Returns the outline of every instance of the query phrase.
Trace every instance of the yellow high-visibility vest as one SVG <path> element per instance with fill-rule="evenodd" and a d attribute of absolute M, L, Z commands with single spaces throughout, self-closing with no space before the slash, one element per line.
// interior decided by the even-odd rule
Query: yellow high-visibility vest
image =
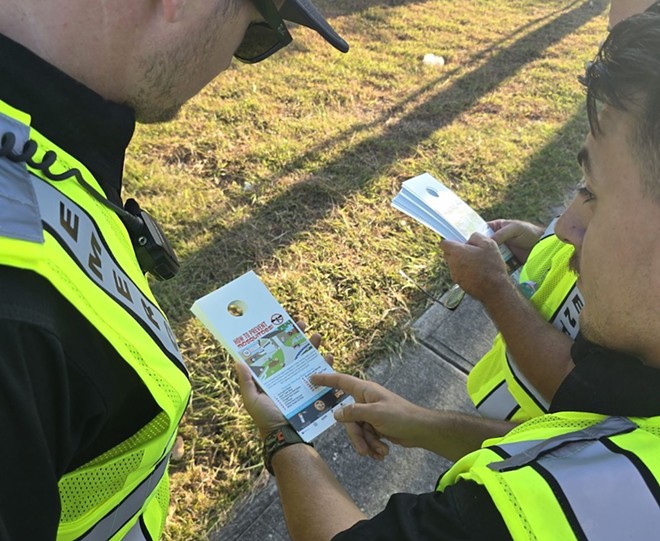
<path fill-rule="evenodd" d="M 441 491 L 461 479 L 473 481 L 485 487 L 501 515 L 513 539 L 517 541 L 570 541 L 587 540 L 591 541 L 648 540 L 657 538 L 660 531 L 660 417 L 642 418 L 611 417 L 581 412 L 564 412 L 535 418 L 517 427 L 504 437 L 485 441 L 484 447 L 459 460 L 440 480 L 437 489 Z"/>
<path fill-rule="evenodd" d="M 515 360 L 508 350 L 502 335 L 498 333 L 491 348 L 469 373 L 467 384 L 468 393 L 480 413 L 485 417 L 511 420 L 521 422 L 547 412 L 549 404 L 518 367 Z M 574 251 L 573 247 L 560 241 L 554 234 L 554 221 L 542 239 L 533 248 L 520 274 L 520 283 L 533 283 L 536 289 L 530 300 L 539 314 L 557 328 L 572 338 L 579 332 L 579 314 L 584 303 L 583 298 L 576 284 L 576 276 L 569 270 L 568 263 Z"/>
<path fill-rule="evenodd" d="M 127 232 L 115 213 L 95 199 L 73 177 L 60 181 L 49 181 L 41 170 L 0 157 L 0 173 L 4 197 L 0 199 L 0 264 L 31 270 L 44 277 L 100 332 L 140 377 L 162 411 L 153 420 L 125 441 L 64 476 L 58 483 L 62 507 L 57 539 L 64 540 L 80 539 L 88 541 L 129 538 L 143 540 L 145 530 L 154 540 L 160 537 L 167 516 L 169 497 L 167 468 L 178 425 L 187 405 L 190 393 L 188 374 L 167 320 L 158 305 L 138 264 Z M 30 116 L 0 101 L 0 136 L 10 132 L 16 137 L 15 152 L 19 154 L 28 138 L 38 144 L 38 149 L 32 160 L 40 164 L 47 150 L 55 152 L 57 158 L 48 170 L 55 176 L 76 167 L 88 183 L 103 196 L 102 190 L 85 166 L 30 127 Z"/>

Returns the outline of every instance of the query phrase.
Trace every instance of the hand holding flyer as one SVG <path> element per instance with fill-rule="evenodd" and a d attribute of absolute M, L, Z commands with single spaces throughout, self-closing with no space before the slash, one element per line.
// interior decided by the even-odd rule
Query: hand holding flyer
<path fill-rule="evenodd" d="M 491 237 L 494 232 L 479 214 L 450 189 L 428 173 L 424 173 L 403 182 L 402 188 L 392 201 L 393 206 L 432 230 L 447 240 L 465 243 L 473 233 L 477 232 Z M 519 265 L 506 245 L 501 244 L 500 251 L 511 272 L 515 271 Z"/>
<path fill-rule="evenodd" d="M 281 411 L 287 420 L 305 441 L 310 441 L 335 423 L 333 412 L 338 408 L 353 402 L 353 398 L 339 390 L 316 386 L 309 379 L 312 374 L 334 371 L 264 285 L 256 274 L 251 271 L 196 301 L 190 309 L 213 334 L 234 359 L 247 365 L 251 370 L 256 381 Z"/>

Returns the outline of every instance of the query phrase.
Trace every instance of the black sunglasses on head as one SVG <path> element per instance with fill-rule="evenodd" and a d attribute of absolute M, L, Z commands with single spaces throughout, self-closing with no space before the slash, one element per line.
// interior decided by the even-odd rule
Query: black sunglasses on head
<path fill-rule="evenodd" d="M 234 54 L 237 59 L 246 63 L 257 63 L 270 56 L 290 43 L 292 38 L 278 10 L 272 0 L 251 0 L 263 18 L 264 22 L 252 22 L 246 30 L 243 40 Z"/>

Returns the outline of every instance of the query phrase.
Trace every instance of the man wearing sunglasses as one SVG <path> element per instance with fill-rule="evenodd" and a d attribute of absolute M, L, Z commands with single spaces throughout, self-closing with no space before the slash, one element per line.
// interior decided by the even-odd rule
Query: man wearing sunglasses
<path fill-rule="evenodd" d="M 0 313 L 0 432 L 4 440 L 0 453 L 0 540 L 107 539 L 155 540 L 160 537 L 168 510 L 167 466 L 176 431 L 190 396 L 188 373 L 165 319 L 143 274 L 148 271 L 162 279 L 174 275 L 179 264 L 153 219 L 134 202 L 124 208 L 121 192 L 124 155 L 136 122 L 157 122 L 172 119 L 183 104 L 230 64 L 232 56 L 249 63 L 262 61 L 292 41 L 285 20 L 312 28 L 342 53 L 349 48 L 308 0 L 118 0 L 97 2 L 86 0 L 0 0 Z"/>

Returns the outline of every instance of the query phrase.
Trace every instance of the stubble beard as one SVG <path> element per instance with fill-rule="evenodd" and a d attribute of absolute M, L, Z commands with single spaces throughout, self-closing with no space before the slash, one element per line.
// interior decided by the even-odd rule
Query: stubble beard
<path fill-rule="evenodd" d="M 569 269 L 579 278 L 580 274 L 580 257 L 577 251 L 574 251 L 574 252 L 571 257 L 568 264 Z"/>
<path fill-rule="evenodd" d="M 181 81 L 191 74 L 191 66 L 199 67 L 204 65 L 204 59 L 213 53 L 214 48 L 221 46 L 217 39 L 217 26 L 220 18 L 233 16 L 236 7 L 230 9 L 231 3 L 219 3 L 215 12 L 195 34 L 197 40 L 173 44 L 166 50 L 159 51 L 143 61 L 143 81 L 136 93 L 127 103 L 135 112 L 137 122 L 148 124 L 166 122 L 175 119 L 183 106 L 191 97 L 180 95 Z"/>
<path fill-rule="evenodd" d="M 185 62 L 180 58 L 180 54 L 158 54 L 146 60 L 143 81 L 136 93 L 129 101 L 128 105 L 135 111 L 136 121 L 145 124 L 151 124 L 171 121 L 175 118 L 183 105 L 182 100 L 176 98 L 175 90 L 177 81 L 177 71 L 185 68 Z"/>

